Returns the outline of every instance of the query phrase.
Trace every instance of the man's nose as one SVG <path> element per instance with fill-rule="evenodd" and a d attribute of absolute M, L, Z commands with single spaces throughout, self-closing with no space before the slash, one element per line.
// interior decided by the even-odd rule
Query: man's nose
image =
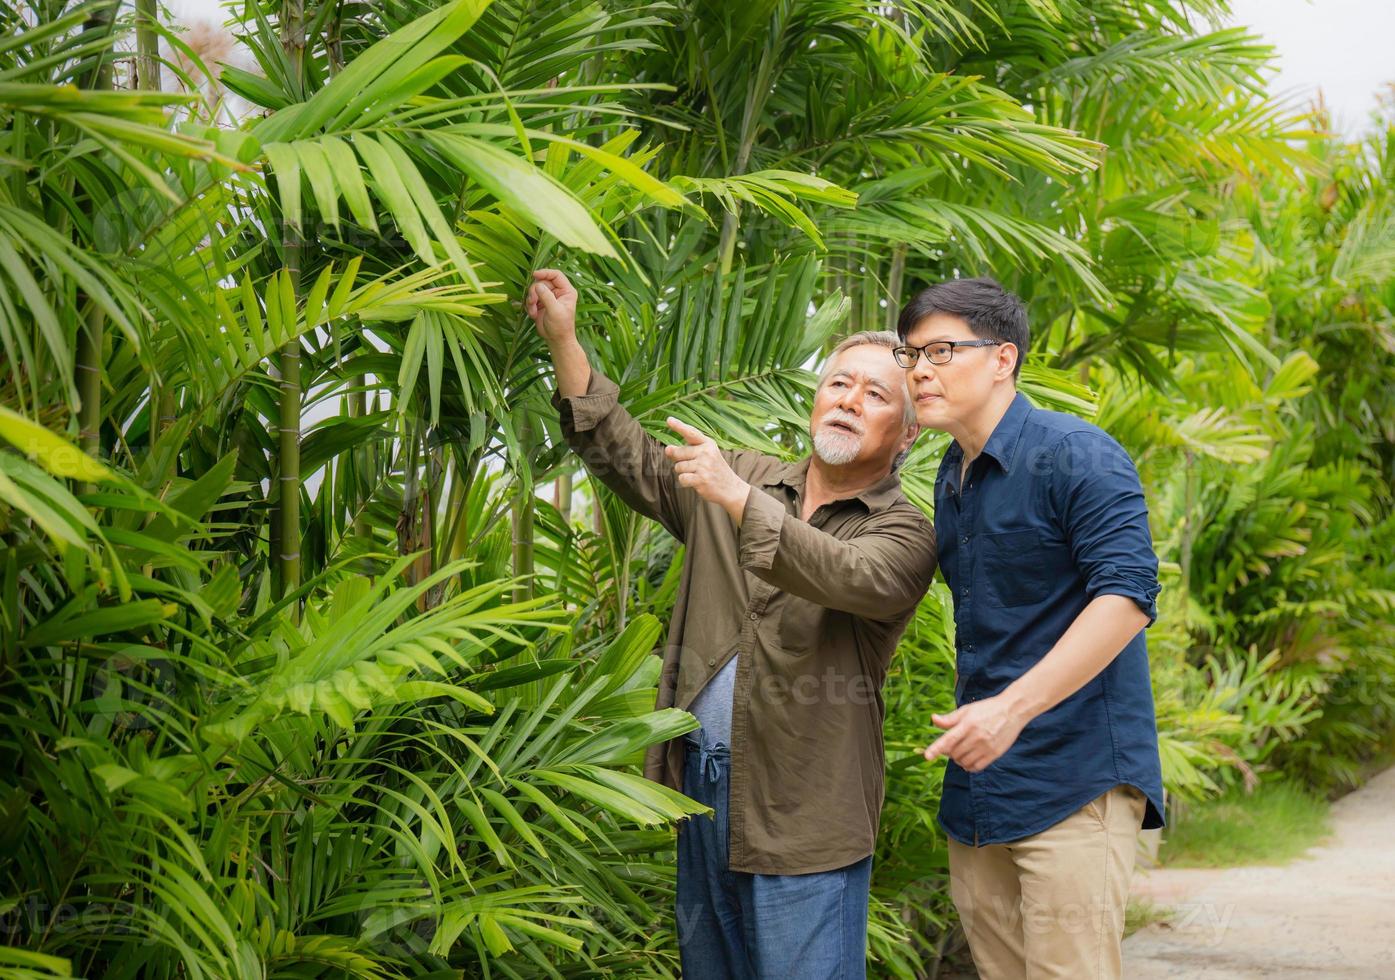
<path fill-rule="evenodd" d="M 836 402 L 836 406 L 844 411 L 860 416 L 862 405 L 862 397 L 859 391 L 849 388 L 840 393 Z"/>
<path fill-rule="evenodd" d="M 935 376 L 934 366 L 923 352 L 919 357 L 915 365 L 910 371 L 911 377 L 913 382 L 923 380 L 933 380 Z"/>

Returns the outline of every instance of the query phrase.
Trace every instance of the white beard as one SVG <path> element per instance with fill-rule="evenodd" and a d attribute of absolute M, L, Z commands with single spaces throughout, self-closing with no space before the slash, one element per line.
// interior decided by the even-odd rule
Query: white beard
<path fill-rule="evenodd" d="M 821 426 L 813 436 L 814 451 L 825 464 L 832 466 L 841 466 L 853 462 L 860 454 L 862 447 L 862 436 L 854 434 L 836 434 Z"/>

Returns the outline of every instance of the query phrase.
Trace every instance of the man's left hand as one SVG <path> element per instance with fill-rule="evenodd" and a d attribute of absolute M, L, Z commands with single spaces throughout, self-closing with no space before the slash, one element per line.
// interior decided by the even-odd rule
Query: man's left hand
<path fill-rule="evenodd" d="M 968 772 L 980 772 L 995 761 L 1012 746 L 1029 719 L 1013 707 L 1006 697 L 999 695 L 964 705 L 946 715 L 932 714 L 932 724 L 947 731 L 922 751 L 927 761 L 943 756 L 951 758 Z"/>
<path fill-rule="evenodd" d="M 667 420 L 668 426 L 685 439 L 685 445 L 665 447 L 666 456 L 675 462 L 674 469 L 679 485 L 694 489 L 702 499 L 721 505 L 739 525 L 751 487 L 732 470 L 715 442 L 699 430 L 670 416 Z"/>

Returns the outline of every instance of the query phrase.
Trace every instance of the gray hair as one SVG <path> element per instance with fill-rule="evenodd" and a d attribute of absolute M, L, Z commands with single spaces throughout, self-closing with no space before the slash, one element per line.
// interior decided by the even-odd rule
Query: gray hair
<path fill-rule="evenodd" d="M 881 330 L 877 331 L 867 330 L 854 333 L 844 339 L 831 351 L 820 372 L 817 388 L 821 388 L 832 372 L 839 355 L 850 348 L 867 345 L 879 346 L 890 350 L 902 346 L 903 342 L 896 332 Z M 915 406 L 908 385 L 903 383 L 903 424 L 908 427 L 916 422 Z M 892 464 L 892 471 L 897 472 L 909 454 L 908 449 L 897 455 Z"/>
<path fill-rule="evenodd" d="M 821 371 L 818 381 L 818 388 L 822 387 L 831 373 L 839 355 L 850 348 L 867 345 L 880 346 L 891 350 L 902 345 L 902 339 L 893 331 L 874 331 L 868 330 L 855 333 L 842 340 L 830 353 Z M 915 408 L 908 388 L 904 391 L 903 406 L 903 423 L 908 426 L 916 421 Z"/>

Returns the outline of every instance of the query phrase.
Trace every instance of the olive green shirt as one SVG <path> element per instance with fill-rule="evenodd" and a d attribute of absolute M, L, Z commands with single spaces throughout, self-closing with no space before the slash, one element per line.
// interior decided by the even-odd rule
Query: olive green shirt
<path fill-rule="evenodd" d="M 810 873 L 844 867 L 872 854 L 884 794 L 883 701 L 881 690 L 896 645 L 937 567 L 933 525 L 902 493 L 894 472 L 866 492 L 819 507 L 807 522 L 799 518 L 809 459 L 793 464 L 755 452 L 725 452 L 733 471 L 752 486 L 739 528 L 724 509 L 679 485 L 659 440 L 645 432 L 619 403 L 619 388 L 593 369 L 586 395 L 555 399 L 565 436 L 589 470 L 638 512 L 655 520 L 687 546 L 664 658 L 656 707 L 686 709 L 711 677 L 739 653 L 732 711 L 728 865 L 732 871 L 774 874 Z M 645 776 L 681 791 L 685 748 L 682 737 L 649 748 Z"/>

